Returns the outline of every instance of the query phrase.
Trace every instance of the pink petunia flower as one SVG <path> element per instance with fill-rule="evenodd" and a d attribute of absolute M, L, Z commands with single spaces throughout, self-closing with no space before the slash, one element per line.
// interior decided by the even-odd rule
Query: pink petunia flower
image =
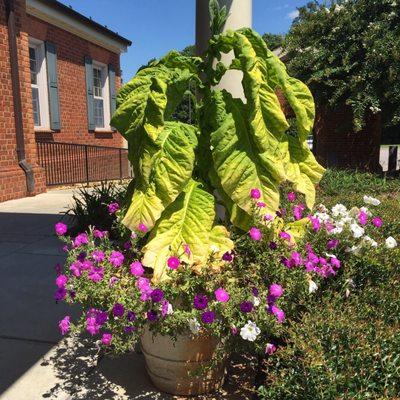
<path fill-rule="evenodd" d="M 255 188 L 251 189 L 250 193 L 250 197 L 253 199 L 260 199 L 261 195 L 261 193 L 259 189 L 258 188 Z"/>
<path fill-rule="evenodd" d="M 140 261 L 136 261 L 130 264 L 130 271 L 132 275 L 139 277 L 143 275 L 144 273 L 144 269 Z"/>
<path fill-rule="evenodd" d="M 252 240 L 255 241 L 260 241 L 262 238 L 262 234 L 260 230 L 254 227 L 253 227 L 249 230 L 249 234 Z"/>
<path fill-rule="evenodd" d="M 112 339 L 112 334 L 110 333 L 104 333 L 102 336 L 102 337 L 101 341 L 103 345 L 107 346 L 111 345 Z"/>
<path fill-rule="evenodd" d="M 141 223 L 138 226 L 138 230 L 143 233 L 146 233 L 148 230 L 147 226 L 145 224 Z"/>
<path fill-rule="evenodd" d="M 217 301 L 224 303 L 228 302 L 230 298 L 230 297 L 229 293 L 222 288 L 218 288 L 214 293 Z"/>
<path fill-rule="evenodd" d="M 374 217 L 373 219 L 372 217 L 372 222 L 375 227 L 380 228 L 383 224 L 382 219 L 379 217 Z"/>
<path fill-rule="evenodd" d="M 68 229 L 66 224 L 59 222 L 55 224 L 55 231 L 58 236 L 62 236 L 65 235 Z"/>
<path fill-rule="evenodd" d="M 167 261 L 167 264 L 170 269 L 175 270 L 180 266 L 180 261 L 178 257 L 172 256 L 174 257 L 169 257 Z"/>
<path fill-rule="evenodd" d="M 287 195 L 287 197 L 288 201 L 293 202 L 295 201 L 297 197 L 295 192 L 289 192 Z"/>
<path fill-rule="evenodd" d="M 60 320 L 58 325 L 62 335 L 65 335 L 70 329 L 70 316 L 66 316 L 61 320 Z"/>

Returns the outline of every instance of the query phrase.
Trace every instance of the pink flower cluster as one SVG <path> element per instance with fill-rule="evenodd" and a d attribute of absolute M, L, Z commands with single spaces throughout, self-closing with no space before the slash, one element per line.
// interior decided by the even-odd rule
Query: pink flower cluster
<path fill-rule="evenodd" d="M 269 288 L 269 290 L 267 298 L 267 312 L 274 315 L 276 318 L 278 323 L 283 323 L 285 319 L 285 314 L 283 310 L 279 308 L 276 304 L 277 300 L 283 295 L 284 290 L 281 285 L 277 284 L 271 284 Z"/>

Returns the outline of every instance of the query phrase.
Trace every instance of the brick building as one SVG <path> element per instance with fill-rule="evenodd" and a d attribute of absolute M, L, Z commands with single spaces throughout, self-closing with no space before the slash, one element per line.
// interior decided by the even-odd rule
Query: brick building
<path fill-rule="evenodd" d="M 46 172 L 39 160 L 37 141 L 50 143 L 59 142 L 120 148 L 125 145 L 121 136 L 110 127 L 110 118 L 115 108 L 115 93 L 121 83 L 120 56 L 131 45 L 130 41 L 55 0 L 0 0 L 0 201 L 36 194 L 45 191 L 46 181 Z M 71 157 L 82 158 L 76 150 Z"/>

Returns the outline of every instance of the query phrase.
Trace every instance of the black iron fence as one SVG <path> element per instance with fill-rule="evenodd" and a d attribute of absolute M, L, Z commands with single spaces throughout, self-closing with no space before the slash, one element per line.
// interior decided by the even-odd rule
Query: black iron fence
<path fill-rule="evenodd" d="M 57 142 L 37 141 L 37 145 L 39 164 L 45 169 L 47 186 L 61 185 L 123 179 L 132 178 L 132 170 L 128 158 L 128 150 L 123 148 L 110 147 L 78 144 Z"/>

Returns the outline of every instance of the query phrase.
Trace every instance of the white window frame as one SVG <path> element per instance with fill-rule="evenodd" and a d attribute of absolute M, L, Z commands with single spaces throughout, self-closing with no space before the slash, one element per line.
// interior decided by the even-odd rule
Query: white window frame
<path fill-rule="evenodd" d="M 29 48 L 35 49 L 36 56 L 37 60 L 36 61 L 38 70 L 37 73 L 37 84 L 34 86 L 38 88 L 39 100 L 39 107 L 40 125 L 34 125 L 35 132 L 36 131 L 50 130 L 49 100 L 48 91 L 47 69 L 45 51 L 45 45 L 43 41 L 29 37 Z M 31 87 L 33 86 L 31 83 Z"/>
<path fill-rule="evenodd" d="M 109 80 L 108 67 L 106 64 L 93 60 L 92 64 L 92 68 L 101 69 L 102 73 L 102 91 L 103 107 L 104 127 L 95 127 L 95 132 L 108 132 L 111 130 L 110 121 L 111 117 L 110 112 L 110 99 Z M 99 97 L 95 96 L 93 87 L 93 96 L 94 100 Z M 93 75 L 94 77 L 94 70 Z"/>

